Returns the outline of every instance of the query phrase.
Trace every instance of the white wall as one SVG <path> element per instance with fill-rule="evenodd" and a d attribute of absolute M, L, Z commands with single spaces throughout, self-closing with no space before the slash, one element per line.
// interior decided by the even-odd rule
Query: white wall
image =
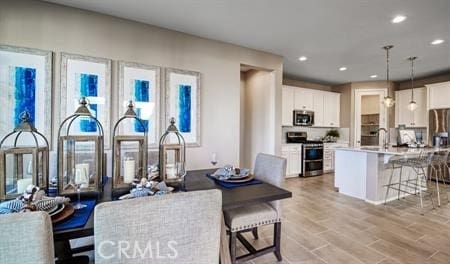
<path fill-rule="evenodd" d="M 276 154 L 274 142 L 271 140 L 272 134 L 269 129 L 274 123 L 274 106 L 272 98 L 273 97 L 274 75 L 270 72 L 258 70 L 250 70 L 244 74 L 245 85 L 240 87 L 243 89 L 244 97 L 241 108 L 242 109 L 241 116 L 243 116 L 244 124 L 241 136 L 243 139 L 241 146 L 241 151 L 242 155 L 240 162 L 240 167 L 252 168 L 257 154 L 261 152 L 272 154 Z"/>
<path fill-rule="evenodd" d="M 245 64 L 273 70 L 276 84 L 267 100 L 274 106 L 270 110 L 273 116 L 266 125 L 267 141 L 263 143 L 274 152 L 279 154 L 281 133 L 281 103 L 282 57 L 225 43 L 206 39 L 144 24 L 100 14 L 38 1 L 20 0 L 1 0 L 0 5 L 0 43 L 4 44 L 36 48 L 54 51 L 54 93 L 52 118 L 54 135 L 60 122 L 59 111 L 59 99 L 60 94 L 59 75 L 60 51 L 120 60 L 132 61 L 147 64 L 185 69 L 201 72 L 201 147 L 189 149 L 187 155 L 187 169 L 196 169 L 210 167 L 210 156 L 212 152 L 217 152 L 219 163 L 239 164 L 240 134 L 240 65 Z M 117 100 L 117 82 L 113 81 L 112 102 Z M 117 119 L 116 108 L 112 109 L 112 125 Z M 113 80 L 117 77 L 117 64 L 113 63 Z"/>

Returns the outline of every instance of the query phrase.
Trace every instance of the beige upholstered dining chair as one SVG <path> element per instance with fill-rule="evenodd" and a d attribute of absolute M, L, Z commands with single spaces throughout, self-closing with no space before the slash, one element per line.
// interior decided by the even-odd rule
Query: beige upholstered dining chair
<path fill-rule="evenodd" d="M 230 252 L 232 264 L 238 261 L 236 260 L 245 261 L 260 255 L 273 252 L 279 262 L 282 260 L 280 249 L 281 243 L 281 214 L 279 201 L 263 203 L 226 210 L 224 212 L 225 218 L 225 222 L 230 232 Z M 286 159 L 268 154 L 259 153 L 256 158 L 254 170 L 254 176 L 258 179 L 270 184 L 280 187 L 284 179 L 286 171 Z M 274 233 L 273 246 L 268 247 L 259 251 L 253 248 L 240 233 L 251 231 L 256 239 L 258 239 L 257 227 L 274 223 Z M 250 252 L 249 254 L 239 257 L 236 256 L 236 239 L 239 239 Z"/>
<path fill-rule="evenodd" d="M 172 194 L 168 195 L 138 198 L 130 200 L 101 203 L 95 208 L 94 223 L 95 257 L 95 263 L 195 263 L 202 264 L 219 263 L 220 238 L 222 219 L 222 196 L 220 190 L 206 190 Z"/>
<path fill-rule="evenodd" d="M 38 264 L 45 264 L 54 263 L 54 248 L 52 226 L 51 220 L 49 214 L 45 212 L 30 212 L 28 213 L 17 213 L 0 216 L 0 232 L 1 236 L 0 243 L 0 263 L 17 264 L 29 263 Z"/>

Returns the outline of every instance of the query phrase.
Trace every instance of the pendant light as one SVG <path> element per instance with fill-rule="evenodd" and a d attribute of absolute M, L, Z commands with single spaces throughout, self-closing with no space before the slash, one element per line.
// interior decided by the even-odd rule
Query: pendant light
<path fill-rule="evenodd" d="M 386 70 L 387 68 L 386 82 L 388 94 L 385 98 L 384 96 L 384 102 L 383 100 L 384 105 L 388 108 L 392 107 L 395 103 L 394 98 L 393 99 L 390 95 L 390 89 L 389 70 L 389 51 L 392 47 L 393 49 L 393 45 L 388 45 L 383 47 L 386 51 L 386 66 L 387 64 Z"/>
<path fill-rule="evenodd" d="M 411 111 L 412 111 L 416 110 L 418 106 L 416 102 L 414 100 L 414 60 L 418 58 L 416 57 L 411 57 L 407 59 L 411 62 L 411 100 L 408 105 L 408 109 Z"/>

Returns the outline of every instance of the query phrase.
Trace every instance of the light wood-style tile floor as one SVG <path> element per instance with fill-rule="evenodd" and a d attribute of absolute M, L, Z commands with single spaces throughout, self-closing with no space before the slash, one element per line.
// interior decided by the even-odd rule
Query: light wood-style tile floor
<path fill-rule="evenodd" d="M 332 174 L 327 174 L 322 176 L 309 178 L 295 178 L 286 180 L 285 187 L 293 192 L 293 199 L 283 200 L 282 245 L 283 263 L 329 263 L 338 264 L 367 263 L 371 264 L 412 263 L 450 263 L 450 208 L 445 195 L 440 196 L 443 203 L 440 208 L 432 210 L 431 201 L 427 196 L 423 216 L 418 207 L 418 197 L 412 196 L 402 200 L 376 206 L 338 193 L 334 191 L 334 179 Z M 272 227 L 262 227 L 260 231 L 260 239 L 254 241 L 250 233 L 244 235 L 256 246 L 264 247 L 270 244 L 272 240 Z M 272 253 L 247 262 L 253 264 L 277 263 Z M 245 253 L 241 246 L 238 253 Z"/>

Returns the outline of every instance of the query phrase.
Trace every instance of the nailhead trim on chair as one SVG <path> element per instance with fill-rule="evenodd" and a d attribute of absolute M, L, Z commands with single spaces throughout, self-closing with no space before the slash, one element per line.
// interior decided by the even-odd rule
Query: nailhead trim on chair
<path fill-rule="evenodd" d="M 281 219 L 279 218 L 271 220 L 263 221 L 249 225 L 243 226 L 241 226 L 230 228 L 231 230 L 231 232 L 235 232 L 239 231 L 246 230 L 256 227 L 263 226 L 261 225 L 275 224 L 273 223 L 281 222 Z"/>

